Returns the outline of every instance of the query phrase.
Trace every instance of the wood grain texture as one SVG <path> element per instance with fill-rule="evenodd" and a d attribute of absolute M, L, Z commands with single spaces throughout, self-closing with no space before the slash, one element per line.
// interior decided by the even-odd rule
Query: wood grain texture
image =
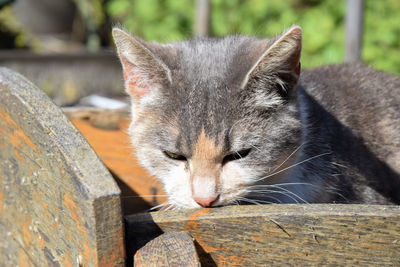
<path fill-rule="evenodd" d="M 344 266 L 400 266 L 400 206 L 356 205 L 345 205 L 323 204 L 285 205 L 246 206 L 232 206 L 220 208 L 179 211 L 167 211 L 133 215 L 126 217 L 126 229 L 129 242 L 128 255 L 144 245 L 146 237 L 150 238 L 155 235 L 167 232 L 180 231 L 187 231 L 195 240 L 202 266 L 312 266 L 319 265 Z"/>
<path fill-rule="evenodd" d="M 197 254 L 192 237 L 184 232 L 172 232 L 163 234 L 148 243 L 138 251 L 135 254 L 134 266 L 137 267 L 160 266 L 191 267 L 200 267 L 200 263 Z"/>
<path fill-rule="evenodd" d="M 121 190 L 121 197 L 123 212 L 126 215 L 146 211 L 150 208 L 166 201 L 165 195 L 161 183 L 147 172 L 139 163 L 135 156 L 135 152 L 130 143 L 130 139 L 127 131 L 130 121 L 128 112 L 124 110 L 108 110 L 92 108 L 79 108 L 64 108 L 63 111 L 72 121 L 96 152 L 107 167 L 112 173 Z"/>
<path fill-rule="evenodd" d="M 80 133 L 58 108 L 52 103 L 48 97 L 30 82 L 19 74 L 4 68 L 0 68 L 0 235 L 0 266 L 119 266 L 124 265 L 123 227 L 120 206 L 120 191 L 105 167 Z"/>

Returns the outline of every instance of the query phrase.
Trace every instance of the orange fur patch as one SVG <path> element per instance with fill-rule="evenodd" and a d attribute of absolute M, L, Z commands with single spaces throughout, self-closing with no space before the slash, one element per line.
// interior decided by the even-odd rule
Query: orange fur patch
<path fill-rule="evenodd" d="M 203 129 L 194 147 L 194 152 L 192 158 L 192 166 L 193 168 L 192 173 L 192 177 L 196 176 L 201 177 L 213 177 L 217 178 L 219 177 L 221 152 L 222 152 L 222 147 L 217 145 L 215 141 L 209 138 L 205 134 L 204 129 Z"/>
<path fill-rule="evenodd" d="M 215 141 L 209 138 L 205 135 L 204 128 L 200 134 L 200 135 L 194 148 L 194 150 L 193 159 L 204 160 L 216 159 L 221 156 L 220 155 L 222 150 L 220 146 L 217 145 Z"/>

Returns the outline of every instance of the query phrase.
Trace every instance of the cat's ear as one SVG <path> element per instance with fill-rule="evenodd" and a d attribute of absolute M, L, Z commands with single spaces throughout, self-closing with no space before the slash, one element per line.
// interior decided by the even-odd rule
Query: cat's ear
<path fill-rule="evenodd" d="M 135 98 L 139 99 L 158 89 L 171 81 L 170 71 L 168 67 L 151 51 L 146 43 L 138 38 L 134 37 L 122 30 L 117 28 L 113 28 L 112 33 L 123 69 L 123 74 L 125 82 L 125 87 L 128 94 Z"/>
<path fill-rule="evenodd" d="M 293 87 L 296 85 L 300 74 L 300 60 L 302 36 L 302 32 L 300 26 L 293 26 L 279 37 L 274 40 L 269 40 L 265 42 L 264 47 L 266 47 L 263 53 L 247 74 L 241 87 L 245 87 L 249 85 L 253 85 L 257 87 L 267 84 L 265 83 L 275 85 L 281 95 L 288 95 Z"/>

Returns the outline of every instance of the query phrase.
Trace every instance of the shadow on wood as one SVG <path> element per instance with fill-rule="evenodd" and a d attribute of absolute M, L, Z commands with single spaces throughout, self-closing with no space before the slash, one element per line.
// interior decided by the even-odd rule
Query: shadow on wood
<path fill-rule="evenodd" d="M 121 201 L 122 213 L 128 215 L 128 214 L 132 214 L 140 212 L 143 212 L 143 210 L 147 210 L 148 211 L 152 206 L 141 198 L 138 194 L 119 177 L 111 170 L 109 169 L 110 172 L 117 184 L 121 191 Z"/>
<path fill-rule="evenodd" d="M 145 170 L 141 167 L 138 161 L 134 155 L 134 150 L 130 143 L 130 138 L 127 130 L 130 122 L 129 115 L 129 110 L 107 110 L 96 108 L 73 107 L 75 108 L 63 108 L 63 111 L 78 129 L 96 152 L 112 174 L 121 189 L 121 199 L 124 216 L 134 213 L 147 211 L 150 207 L 155 206 L 165 201 L 165 195 L 161 184 Z"/>
<path fill-rule="evenodd" d="M 126 256 L 127 254 L 126 262 L 126 266 L 132 266 L 135 264 L 134 259 L 134 255 L 148 243 L 164 234 L 164 230 L 159 227 L 158 223 L 153 220 L 152 214 L 162 213 L 164 212 L 156 212 L 154 213 L 143 213 L 135 215 L 130 215 L 125 217 L 125 236 Z M 202 266 L 216 267 L 217 265 L 208 253 L 199 244 L 195 239 L 194 241 L 194 245 L 197 253 L 200 258 Z M 141 218 L 137 221 L 136 218 Z"/>

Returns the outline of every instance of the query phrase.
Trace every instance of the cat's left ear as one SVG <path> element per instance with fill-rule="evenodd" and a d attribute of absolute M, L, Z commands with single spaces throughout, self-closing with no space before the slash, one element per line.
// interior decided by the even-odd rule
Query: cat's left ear
<path fill-rule="evenodd" d="M 122 64 L 126 90 L 129 95 L 136 99 L 139 99 L 157 90 L 167 83 L 171 82 L 171 77 L 169 68 L 164 63 L 154 52 L 150 50 L 150 45 L 138 38 L 132 36 L 119 28 L 114 28 L 112 33 L 117 49 L 120 60 Z"/>
<path fill-rule="evenodd" d="M 281 95 L 289 95 L 292 88 L 297 84 L 300 73 L 300 60 L 302 37 L 302 29 L 298 26 L 293 26 L 279 37 L 275 40 L 269 40 L 265 43 L 267 48 L 245 77 L 242 87 L 252 85 L 258 88 L 264 84 L 264 88 L 266 83 L 271 84 L 276 87 Z"/>

